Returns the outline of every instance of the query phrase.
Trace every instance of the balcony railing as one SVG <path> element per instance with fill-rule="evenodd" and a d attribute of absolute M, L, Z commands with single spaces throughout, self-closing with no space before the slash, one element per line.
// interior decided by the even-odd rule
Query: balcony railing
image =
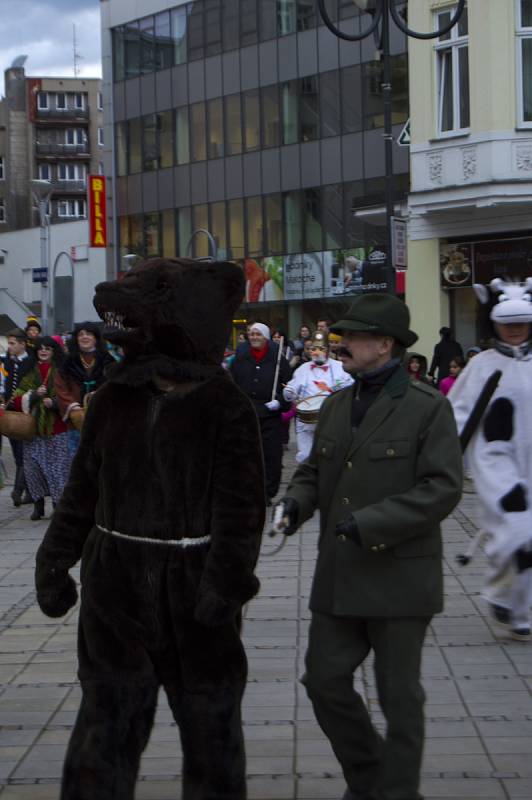
<path fill-rule="evenodd" d="M 65 156 L 74 155 L 90 155 L 89 142 L 79 144 L 53 143 L 54 144 L 47 143 L 45 144 L 37 142 L 36 145 L 36 152 L 40 155 L 61 155 Z"/>
<path fill-rule="evenodd" d="M 81 122 L 88 121 L 90 113 L 88 108 L 81 109 L 71 108 L 66 109 L 37 109 L 36 116 L 37 120 L 42 121 L 49 121 L 58 122 L 62 121 L 69 122 L 80 120 Z"/>
<path fill-rule="evenodd" d="M 82 193 L 86 192 L 86 179 L 70 180 L 55 178 L 51 180 L 51 182 L 54 188 L 55 194 L 60 193 Z"/>

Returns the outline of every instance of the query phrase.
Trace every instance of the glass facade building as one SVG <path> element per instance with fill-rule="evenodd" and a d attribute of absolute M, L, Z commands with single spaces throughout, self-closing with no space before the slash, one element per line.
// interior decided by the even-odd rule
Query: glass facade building
<path fill-rule="evenodd" d="M 358 45 L 337 39 L 322 25 L 315 0 L 199 0 L 180 4 L 169 2 L 165 10 L 112 27 L 113 110 L 117 269 L 124 254 L 208 256 L 209 238 L 192 234 L 200 228 L 212 232 L 219 257 L 243 260 L 248 279 L 247 303 L 293 304 L 330 299 L 367 288 L 383 288 L 378 266 L 385 247 L 384 216 L 372 212 L 384 204 L 384 174 L 382 64 L 376 57 L 373 36 Z M 393 121 L 397 137 L 408 117 L 408 74 L 406 42 L 397 31 L 392 31 Z M 352 0 L 328 0 L 329 13 L 344 30 L 360 30 L 361 20 Z M 398 201 L 408 193 L 408 149 L 395 146 L 395 188 Z"/>

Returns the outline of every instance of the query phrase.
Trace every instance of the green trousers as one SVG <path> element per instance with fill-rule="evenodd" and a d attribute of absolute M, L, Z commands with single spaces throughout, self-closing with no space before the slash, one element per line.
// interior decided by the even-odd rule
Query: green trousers
<path fill-rule="evenodd" d="M 310 629 L 305 674 L 302 681 L 312 702 L 317 721 L 329 740 L 342 769 L 349 788 L 355 797 L 367 800 L 422 800 L 418 790 L 424 739 L 424 691 L 420 682 L 422 647 L 430 618 L 398 618 L 392 619 L 343 617 L 313 613 Z M 363 662 L 373 649 L 377 694 L 386 722 L 385 739 L 375 730 L 364 702 L 353 686 L 354 672 Z"/>

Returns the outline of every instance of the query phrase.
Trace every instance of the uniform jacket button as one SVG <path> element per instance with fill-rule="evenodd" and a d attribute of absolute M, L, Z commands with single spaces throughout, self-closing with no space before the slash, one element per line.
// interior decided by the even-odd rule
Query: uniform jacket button
<path fill-rule="evenodd" d="M 337 538 L 339 542 L 344 542 L 348 539 L 347 538 L 344 534 L 340 534 Z"/>
<path fill-rule="evenodd" d="M 378 551 L 378 546 L 372 546 L 371 549 L 373 551 Z"/>
<path fill-rule="evenodd" d="M 381 551 L 386 549 L 386 545 L 384 544 L 380 544 L 378 547 L 379 551 L 380 549 Z"/>
<path fill-rule="evenodd" d="M 392 448 L 388 448 L 386 451 L 386 455 L 389 456 L 394 456 L 395 454 L 395 450 Z"/>
<path fill-rule="evenodd" d="M 352 469 L 352 462 L 350 461 L 349 460 L 346 464 L 346 466 L 348 469 Z"/>
<path fill-rule="evenodd" d="M 348 505 L 350 501 L 348 497 L 344 497 L 343 499 L 342 497 L 342 504 L 347 505 Z"/>

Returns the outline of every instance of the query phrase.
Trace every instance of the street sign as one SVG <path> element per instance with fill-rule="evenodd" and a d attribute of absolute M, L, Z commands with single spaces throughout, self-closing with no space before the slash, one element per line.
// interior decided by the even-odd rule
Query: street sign
<path fill-rule="evenodd" d="M 392 217 L 392 233 L 393 255 L 393 264 L 395 268 L 403 269 L 407 269 L 407 223 L 406 219 L 396 217 Z"/>
<path fill-rule="evenodd" d="M 48 279 L 48 268 L 32 268 L 32 282 L 37 283 L 47 283 Z"/>
<path fill-rule="evenodd" d="M 410 117 L 405 124 L 397 140 L 397 145 L 402 146 L 409 147 L 411 143 L 410 130 Z"/>

